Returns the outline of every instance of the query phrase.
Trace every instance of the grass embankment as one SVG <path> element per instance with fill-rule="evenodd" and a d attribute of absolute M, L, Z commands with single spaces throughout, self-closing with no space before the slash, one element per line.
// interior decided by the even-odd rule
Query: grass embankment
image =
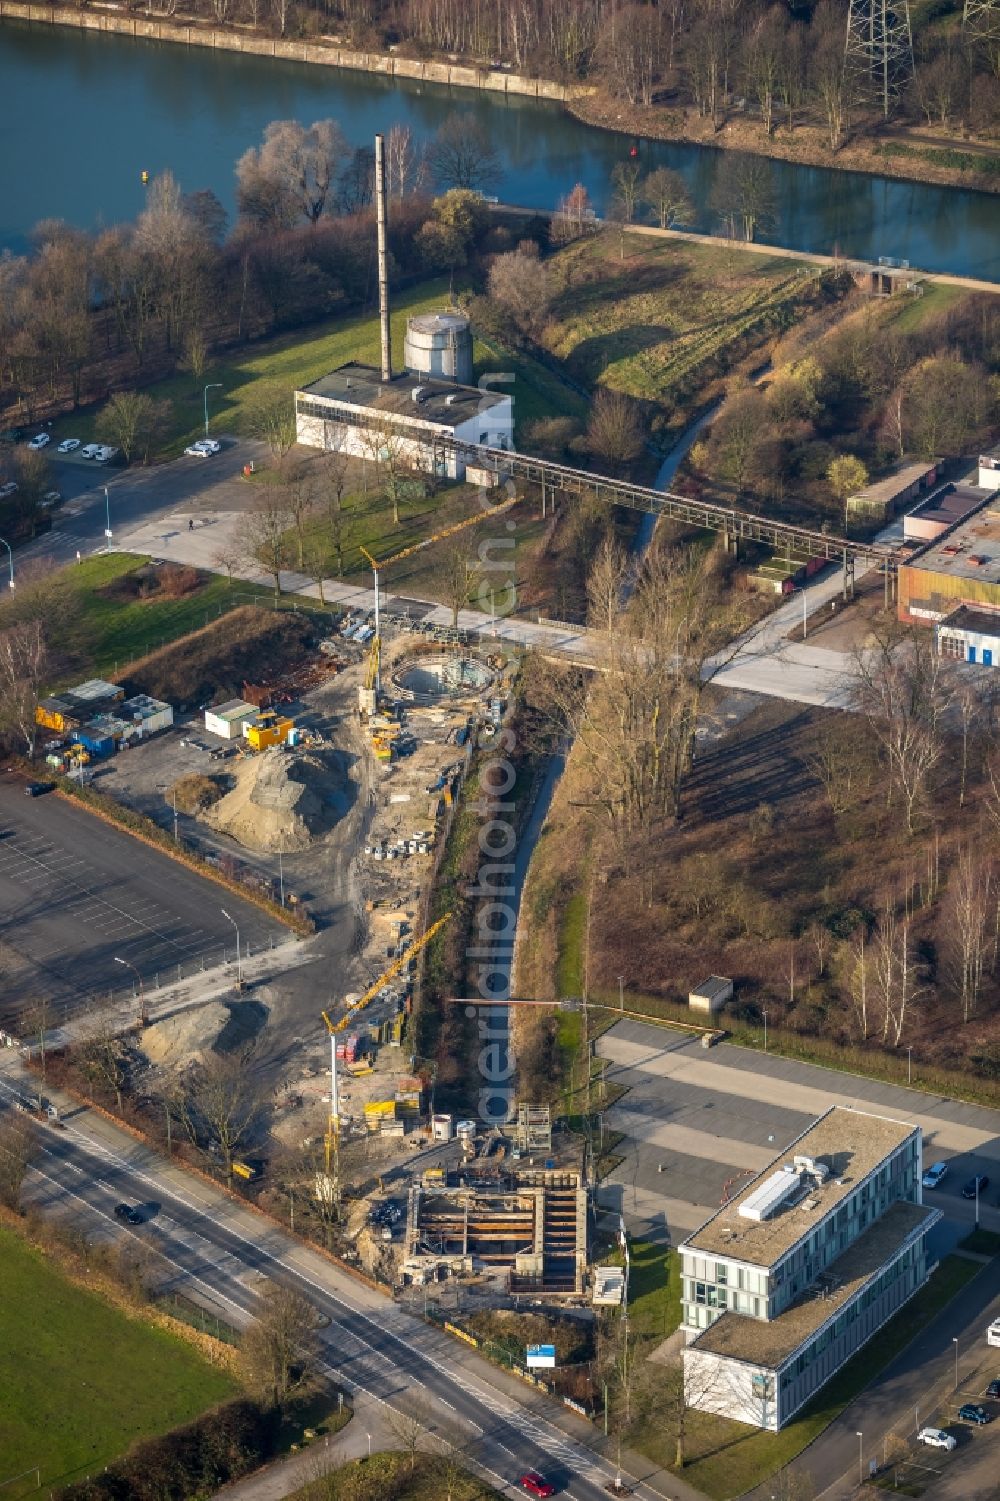
<path fill-rule="evenodd" d="M 814 270 L 802 263 L 706 246 L 625 235 L 623 257 L 618 235 L 606 234 L 576 242 L 558 254 L 552 265 L 562 285 L 543 336 L 547 348 L 565 364 L 570 376 L 588 386 L 605 385 L 661 407 L 668 422 L 681 427 L 696 406 L 715 396 L 724 375 L 825 296 Z"/>
<path fill-rule="evenodd" d="M 0 1226 L 0 1285 L 3 1289 L 3 1337 L 0 1341 L 0 1483 L 40 1465 L 40 1485 L 45 1490 L 100 1469 L 140 1437 L 164 1433 L 231 1395 L 236 1388 L 231 1376 L 205 1362 L 194 1349 L 166 1332 L 133 1319 L 72 1282 L 38 1252 L 25 1245 L 10 1231 Z M 13 1501 L 35 1489 L 33 1472 L 22 1485 L 7 1486 L 3 1493 Z"/>
<path fill-rule="evenodd" d="M 719 1501 L 745 1493 L 790 1462 L 840 1414 L 981 1269 L 963 1257 L 946 1256 L 932 1278 L 831 1380 L 804 1413 L 776 1435 L 696 1412 L 688 1413 L 686 1440 L 688 1459 L 683 1476 L 707 1495 Z M 664 1467 L 673 1468 L 676 1437 L 669 1422 L 655 1414 L 630 1440 L 633 1446 Z"/>
<path fill-rule="evenodd" d="M 1000 1255 L 1000 1233 L 979 1226 L 968 1234 L 960 1243 L 960 1249 L 973 1253 L 991 1256 Z"/>

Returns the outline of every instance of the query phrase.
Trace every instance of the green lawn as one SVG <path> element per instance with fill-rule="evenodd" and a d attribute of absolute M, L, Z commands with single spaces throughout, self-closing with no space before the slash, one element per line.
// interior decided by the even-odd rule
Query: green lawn
<path fill-rule="evenodd" d="M 715 1501 L 740 1495 L 758 1485 L 801 1453 L 964 1287 L 982 1268 L 962 1257 L 949 1256 L 944 1259 L 928 1284 L 860 1351 L 831 1380 L 801 1416 L 775 1435 L 702 1413 L 688 1413 L 687 1447 L 690 1458 L 683 1472 L 686 1479 Z M 631 1436 L 633 1446 L 662 1466 L 673 1466 L 675 1437 L 670 1423 L 654 1413 L 643 1430 Z"/>
<path fill-rule="evenodd" d="M 172 402 L 173 421 L 163 443 L 162 456 L 173 457 L 184 446 L 203 433 L 203 391 L 206 384 L 221 384 L 223 389 L 209 392 L 209 411 L 213 431 L 241 434 L 247 405 L 261 384 L 281 386 L 290 393 L 351 360 L 378 365 L 380 338 L 378 311 L 333 319 L 305 333 L 300 330 L 228 354 L 210 364 L 197 379 L 189 373 L 176 374 L 147 388 L 152 396 Z M 556 374 L 522 354 L 511 354 L 476 340 L 473 348 L 476 376 L 491 372 L 513 372 L 514 383 L 498 387 L 513 392 L 517 422 L 525 422 L 544 415 L 583 415 L 587 403 Z M 446 308 L 451 297 L 447 278 L 436 278 L 394 295 L 392 307 L 392 341 L 394 366 L 402 369 L 405 328 L 409 315 Z M 80 429 L 80 418 L 65 424 L 67 433 Z"/>
<path fill-rule="evenodd" d="M 144 600 L 115 594 L 114 584 L 149 561 L 132 555 L 114 553 L 88 558 L 78 565 L 70 564 L 42 586 L 50 592 L 56 608 L 47 613 L 50 643 L 55 651 L 68 655 L 71 665 L 61 682 L 79 680 L 81 673 L 103 676 L 162 645 L 200 627 L 246 598 L 223 578 L 211 578 L 184 597 L 173 599 L 154 596 Z M 22 600 L 21 590 L 8 608 L 14 614 Z M 0 611 L 0 626 L 6 613 Z"/>
<path fill-rule="evenodd" d="M 164 1332 L 132 1319 L 65 1279 L 59 1271 L 10 1232 L 0 1228 L 0 1286 L 2 1290 L 2 1338 L 0 1342 L 0 1484 L 36 1465 L 40 1466 L 42 1492 L 104 1466 L 140 1437 L 167 1432 L 235 1393 L 233 1379 L 205 1363 L 192 1347 Z M 23 1485 L 4 1485 L 3 1496 L 9 1501 L 36 1493 L 33 1474 Z"/>
<path fill-rule="evenodd" d="M 681 1263 L 676 1251 L 662 1244 L 637 1240 L 630 1243 L 630 1327 L 636 1335 L 660 1341 L 676 1330 L 681 1322 Z"/>

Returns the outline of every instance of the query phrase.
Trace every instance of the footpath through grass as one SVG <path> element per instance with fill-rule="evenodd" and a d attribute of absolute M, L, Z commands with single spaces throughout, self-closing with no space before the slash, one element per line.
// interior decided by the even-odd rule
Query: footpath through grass
<path fill-rule="evenodd" d="M 0 1287 L 2 1291 L 2 1338 L 0 1342 L 0 1484 L 38 1465 L 42 1492 L 102 1468 L 138 1438 L 167 1432 L 230 1396 L 237 1390 L 230 1376 L 206 1363 L 194 1349 L 164 1331 L 134 1320 L 73 1283 L 12 1232 L 0 1226 Z M 36 1493 L 33 1473 L 24 1483 L 4 1486 L 5 1501 Z"/>
<path fill-rule="evenodd" d="M 947 1256 L 931 1279 L 829 1382 L 798 1418 L 776 1435 L 702 1413 L 689 1413 L 687 1429 L 688 1462 L 683 1471 L 684 1477 L 708 1496 L 723 1501 L 748 1491 L 788 1464 L 812 1442 L 960 1292 L 982 1268 L 964 1257 Z M 673 1467 L 675 1434 L 672 1423 L 654 1412 L 644 1429 L 630 1437 L 633 1446 L 664 1467 Z"/>

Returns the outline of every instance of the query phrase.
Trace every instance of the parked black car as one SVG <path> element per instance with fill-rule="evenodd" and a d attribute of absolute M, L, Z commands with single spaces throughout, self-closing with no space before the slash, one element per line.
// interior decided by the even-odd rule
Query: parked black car
<path fill-rule="evenodd" d="M 963 1186 L 962 1193 L 964 1198 L 970 1200 L 975 1199 L 977 1194 L 982 1197 L 989 1185 L 989 1177 L 984 1174 L 975 1175 Z"/>
<path fill-rule="evenodd" d="M 55 790 L 55 783 L 51 782 L 43 782 L 33 781 L 25 785 L 25 793 L 30 797 L 38 797 Z"/>
<path fill-rule="evenodd" d="M 143 1223 L 143 1216 L 139 1210 L 125 1203 L 121 1203 L 115 1206 L 114 1214 L 117 1219 L 127 1224 L 135 1226 Z"/>

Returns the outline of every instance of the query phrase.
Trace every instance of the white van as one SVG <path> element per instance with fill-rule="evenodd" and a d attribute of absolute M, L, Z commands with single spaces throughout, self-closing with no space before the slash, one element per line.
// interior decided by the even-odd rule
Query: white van
<path fill-rule="evenodd" d="M 987 1330 L 987 1345 L 994 1347 L 1000 1347 L 1000 1317 L 991 1323 Z"/>

